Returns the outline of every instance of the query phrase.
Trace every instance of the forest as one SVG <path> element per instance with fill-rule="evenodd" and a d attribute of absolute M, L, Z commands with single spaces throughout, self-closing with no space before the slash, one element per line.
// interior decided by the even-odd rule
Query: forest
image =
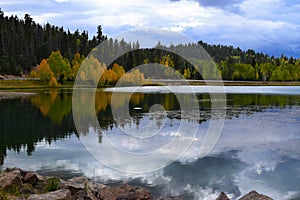
<path fill-rule="evenodd" d="M 64 80 L 75 80 L 79 67 L 91 51 L 101 51 L 96 46 L 101 43 L 105 46 L 112 48 L 114 53 L 121 49 L 126 49 L 127 53 L 115 59 L 113 63 L 108 64 L 96 57 L 89 57 L 88 62 L 93 63 L 94 68 L 90 70 L 99 70 L 103 72 L 103 77 L 101 77 L 100 84 L 107 85 L 113 85 L 121 76 L 125 75 L 125 80 L 135 79 L 136 83 L 148 78 L 138 71 L 133 71 L 127 75 L 128 71 L 137 66 L 149 63 L 158 63 L 172 68 L 182 75 L 187 79 L 216 79 L 244 81 L 300 81 L 300 59 L 282 55 L 278 57 L 271 56 L 263 53 L 258 53 L 251 49 L 245 50 L 231 46 L 219 45 L 211 45 L 201 41 L 195 43 L 164 46 L 158 41 L 156 48 L 146 49 L 139 49 L 139 41 L 131 43 L 121 40 L 119 41 L 108 38 L 103 34 L 101 24 L 97 28 L 97 35 L 90 37 L 87 31 L 80 32 L 76 30 L 72 33 L 62 27 L 55 26 L 48 23 L 41 25 L 33 21 L 29 14 L 25 14 L 23 19 L 18 18 L 18 16 L 5 16 L 4 12 L 0 9 L 0 74 L 25 75 L 30 75 L 32 77 L 37 77 L 53 86 L 63 83 Z M 212 58 L 216 65 L 213 68 L 206 60 L 195 60 L 194 65 L 172 52 L 179 50 L 197 49 L 202 46 Z M 78 77 L 84 81 L 90 80 L 94 81 L 92 75 L 81 73 Z M 221 77 L 217 76 L 221 73 Z"/>

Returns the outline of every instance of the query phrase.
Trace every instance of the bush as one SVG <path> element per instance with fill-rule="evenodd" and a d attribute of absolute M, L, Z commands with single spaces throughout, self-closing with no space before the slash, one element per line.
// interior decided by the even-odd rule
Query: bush
<path fill-rule="evenodd" d="M 45 192 L 49 192 L 58 190 L 60 185 L 60 182 L 58 178 L 54 177 L 51 177 L 47 179 L 46 182 L 45 188 Z"/>

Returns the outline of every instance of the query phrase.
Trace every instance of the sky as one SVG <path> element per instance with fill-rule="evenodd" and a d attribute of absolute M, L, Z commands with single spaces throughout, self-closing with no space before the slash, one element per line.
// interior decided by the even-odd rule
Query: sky
<path fill-rule="evenodd" d="M 210 44 L 216 44 L 231 45 L 245 49 L 253 49 L 257 51 L 277 56 L 284 54 L 288 56 L 300 57 L 300 0 L 180 0 L 154 0 L 150 1 L 140 0 L 109 1 L 99 0 L 25 0 L 21 1 L 17 0 L 0 0 L 0 6 L 6 15 L 16 15 L 20 18 L 23 18 L 25 13 L 29 13 L 35 21 L 41 24 L 49 23 L 69 29 L 72 31 L 79 29 L 80 31 L 87 30 L 90 36 L 96 34 L 97 25 L 102 25 L 103 33 L 109 36 L 113 36 L 122 32 L 140 28 L 159 28 L 184 34 L 196 41 L 201 40 Z"/>

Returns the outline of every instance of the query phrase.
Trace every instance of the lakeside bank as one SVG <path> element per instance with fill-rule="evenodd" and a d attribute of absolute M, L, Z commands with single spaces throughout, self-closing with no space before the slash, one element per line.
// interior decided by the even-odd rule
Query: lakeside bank
<path fill-rule="evenodd" d="M 11 168 L 3 171 L 0 175 L 0 199 L 19 199 L 42 200 L 42 199 L 53 200 L 57 199 L 64 200 L 80 200 L 78 199 L 99 200 L 153 200 L 154 196 L 149 190 L 141 187 L 124 184 L 112 187 L 107 185 L 91 181 L 82 176 L 72 178 L 67 180 L 63 180 L 57 177 L 51 177 L 43 176 L 31 171 L 25 171 L 19 168 Z M 253 199 L 258 200 L 272 200 L 272 198 L 254 191 L 253 190 L 239 199 L 240 200 L 249 200 Z M 179 197 L 164 196 L 160 196 L 157 200 L 185 200 Z M 223 191 L 215 200 L 230 200 Z"/>

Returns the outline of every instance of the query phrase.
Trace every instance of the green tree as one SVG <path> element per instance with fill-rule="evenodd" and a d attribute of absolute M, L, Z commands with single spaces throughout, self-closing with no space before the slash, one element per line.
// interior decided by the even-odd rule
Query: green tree
<path fill-rule="evenodd" d="M 52 52 L 48 59 L 48 63 L 50 67 L 53 72 L 54 76 L 58 78 L 60 83 L 64 83 L 62 82 L 71 76 L 71 67 L 69 61 L 66 59 L 64 59 L 59 50 L 54 52 Z"/>
<path fill-rule="evenodd" d="M 275 67 L 272 63 L 265 63 L 261 64 L 259 68 L 260 68 L 259 72 L 260 76 L 260 79 L 264 81 L 265 81 L 269 80 Z"/>

